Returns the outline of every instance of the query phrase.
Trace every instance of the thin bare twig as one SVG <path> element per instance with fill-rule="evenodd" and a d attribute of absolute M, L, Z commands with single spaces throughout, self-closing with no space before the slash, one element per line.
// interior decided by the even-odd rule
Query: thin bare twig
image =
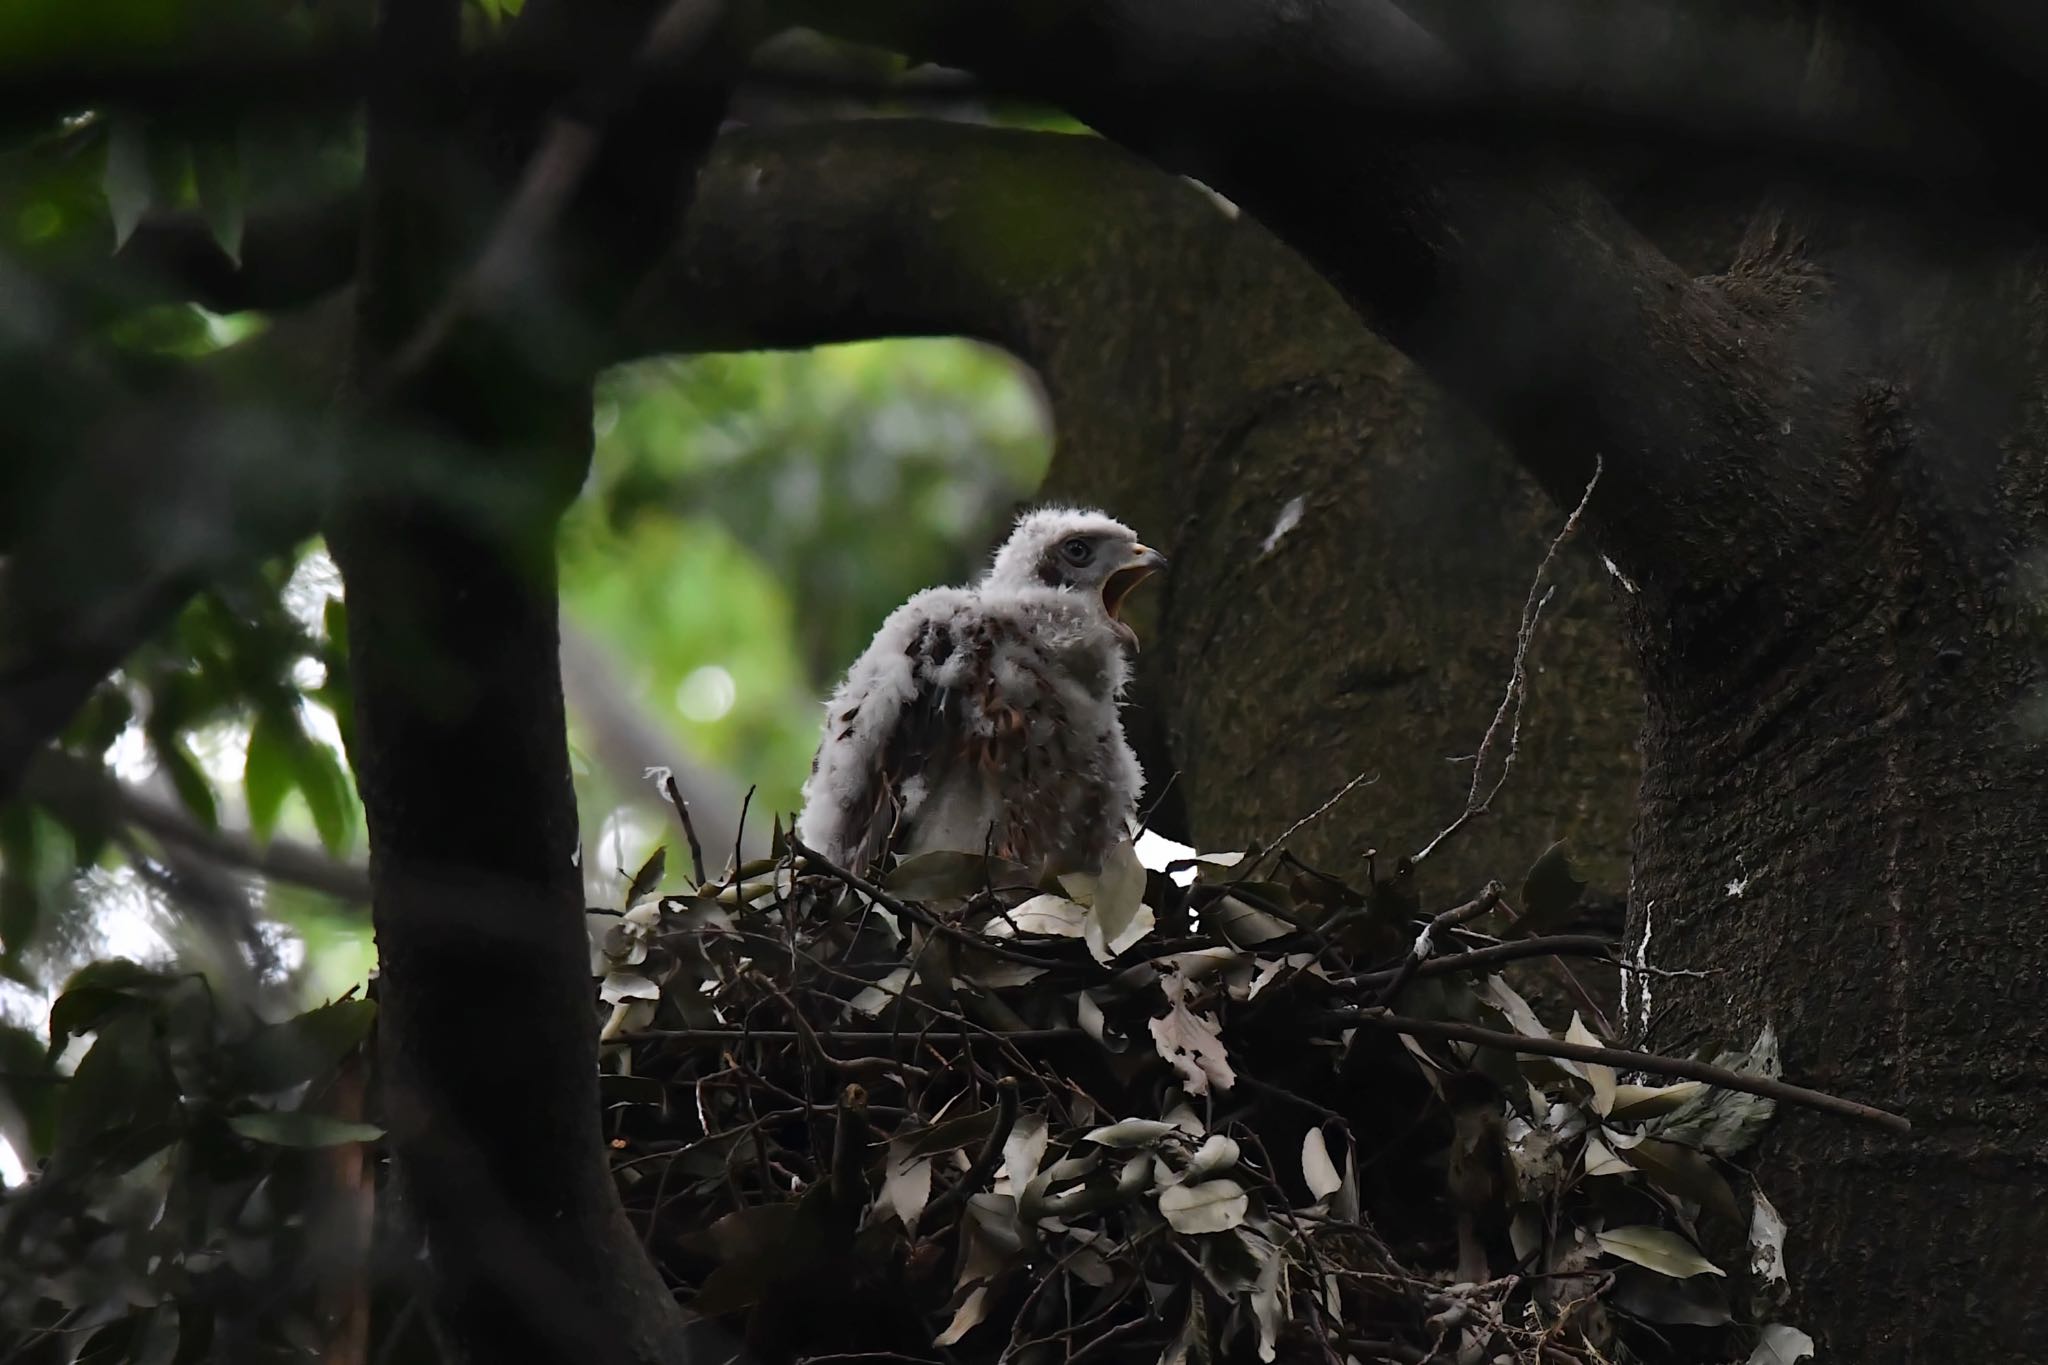
<path fill-rule="evenodd" d="M 700 888 L 706 886 L 709 880 L 701 844 L 690 815 L 687 802 L 683 798 L 672 772 L 665 775 L 664 782 L 665 791 L 677 813 L 685 835 L 692 861 L 692 872 L 695 885 Z"/>
<path fill-rule="evenodd" d="M 1511 1034 L 1448 1021 L 1418 1019 L 1393 1014 L 1381 1008 L 1370 1007 L 1340 1012 L 1343 1019 L 1416 1037 L 1466 1042 L 1530 1055 L 1560 1058 L 1701 1081 L 1718 1087 L 1745 1092 L 1872 1123 L 1903 1133 L 1911 1131 L 1910 1120 L 1888 1111 L 1774 1079 L 1745 1074 L 1695 1060 Z"/>
<path fill-rule="evenodd" d="M 1390 1004 L 1434 952 L 1436 934 L 1481 917 L 1500 903 L 1505 891 L 1501 883 L 1493 880 L 1474 900 L 1437 914 L 1418 934 L 1411 949 L 1379 996 L 1379 1004 Z"/>
<path fill-rule="evenodd" d="M 1594 471 L 1580 500 L 1550 544 L 1532 580 L 1517 633 L 1510 677 L 1502 700 L 1474 755 L 1472 779 L 1464 811 L 1409 860 L 1417 866 L 1473 819 L 1487 812 L 1510 776 L 1518 751 L 1519 731 L 1528 691 L 1527 656 L 1542 612 L 1555 593 L 1555 585 L 1545 588 L 1544 580 L 1563 545 L 1576 533 L 1600 478 L 1604 461 L 1596 455 Z M 1482 794 L 1490 761 L 1506 730 L 1506 752 L 1501 761 L 1498 779 Z"/>
<path fill-rule="evenodd" d="M 1361 785 L 1372 785 L 1378 781 L 1378 774 L 1368 775 L 1361 771 L 1314 810 L 1295 821 L 1261 851 L 1260 856 L 1249 864 L 1237 880 L 1248 879 L 1252 870 L 1270 856 L 1280 851 L 1291 837 L 1326 814 L 1355 789 Z"/>
<path fill-rule="evenodd" d="M 915 921 L 928 929 L 1001 959 L 1051 970 L 1071 970 L 1082 964 L 1074 960 L 1046 957 L 1016 950 L 947 922 L 918 905 L 896 898 L 876 885 L 837 865 L 801 843 L 792 833 L 789 837 L 789 850 L 805 859 L 806 870 L 823 873 L 903 919 Z"/>

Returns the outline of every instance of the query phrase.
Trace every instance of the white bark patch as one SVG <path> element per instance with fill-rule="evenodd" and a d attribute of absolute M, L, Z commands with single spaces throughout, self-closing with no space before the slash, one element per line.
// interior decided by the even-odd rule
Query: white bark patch
<path fill-rule="evenodd" d="M 1641 939 L 1626 959 L 1636 970 L 1623 972 L 1620 999 L 1621 1012 L 1638 1036 L 1647 1030 L 1652 1012 L 1652 977 L 1644 970 L 1648 965 L 1648 951 L 1654 928 L 1653 913 L 1656 902 L 1652 900 L 1643 904 L 1643 929 Z"/>
<path fill-rule="evenodd" d="M 1638 585 L 1625 573 L 1620 568 L 1611 557 L 1601 554 L 1601 560 L 1603 565 L 1628 593 L 1635 595 L 1639 593 Z"/>
<path fill-rule="evenodd" d="M 1300 525 L 1305 509 L 1305 499 L 1299 494 L 1289 500 L 1283 507 L 1273 527 L 1261 543 L 1260 558 L 1270 555 L 1284 538 Z"/>

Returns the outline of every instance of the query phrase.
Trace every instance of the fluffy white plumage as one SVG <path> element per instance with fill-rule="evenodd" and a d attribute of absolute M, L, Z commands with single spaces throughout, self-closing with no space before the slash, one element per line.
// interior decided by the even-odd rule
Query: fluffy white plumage
<path fill-rule="evenodd" d="M 1107 850 L 1128 831 L 1144 781 L 1117 714 L 1135 636 L 1116 614 L 1128 592 L 1166 561 L 1119 522 L 1097 512 L 1050 507 L 1024 515 L 982 579 L 972 587 L 927 589 L 892 612 L 827 705 L 826 730 L 806 784 L 797 835 L 807 846 L 856 871 L 870 871 L 885 855 L 941 848 L 994 852 L 1037 869 L 1094 870 Z"/>

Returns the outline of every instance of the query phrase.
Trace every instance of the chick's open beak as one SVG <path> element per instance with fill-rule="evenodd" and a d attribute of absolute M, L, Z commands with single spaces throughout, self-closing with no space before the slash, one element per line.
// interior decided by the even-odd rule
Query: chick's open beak
<path fill-rule="evenodd" d="M 1139 646 L 1135 632 L 1118 618 L 1121 606 L 1130 593 L 1151 574 L 1166 569 L 1168 562 L 1164 555 L 1142 544 L 1133 545 L 1128 563 L 1114 571 L 1103 581 L 1102 594 L 1103 604 L 1120 637 L 1134 649 Z"/>

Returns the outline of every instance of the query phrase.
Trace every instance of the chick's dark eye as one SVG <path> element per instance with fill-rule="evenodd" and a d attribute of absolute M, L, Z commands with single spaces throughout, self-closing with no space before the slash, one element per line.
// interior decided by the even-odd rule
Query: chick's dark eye
<path fill-rule="evenodd" d="M 1074 565 L 1084 565 L 1092 558 L 1093 548 L 1089 541 L 1083 538 L 1076 537 L 1065 542 L 1061 548 L 1064 555 Z"/>

